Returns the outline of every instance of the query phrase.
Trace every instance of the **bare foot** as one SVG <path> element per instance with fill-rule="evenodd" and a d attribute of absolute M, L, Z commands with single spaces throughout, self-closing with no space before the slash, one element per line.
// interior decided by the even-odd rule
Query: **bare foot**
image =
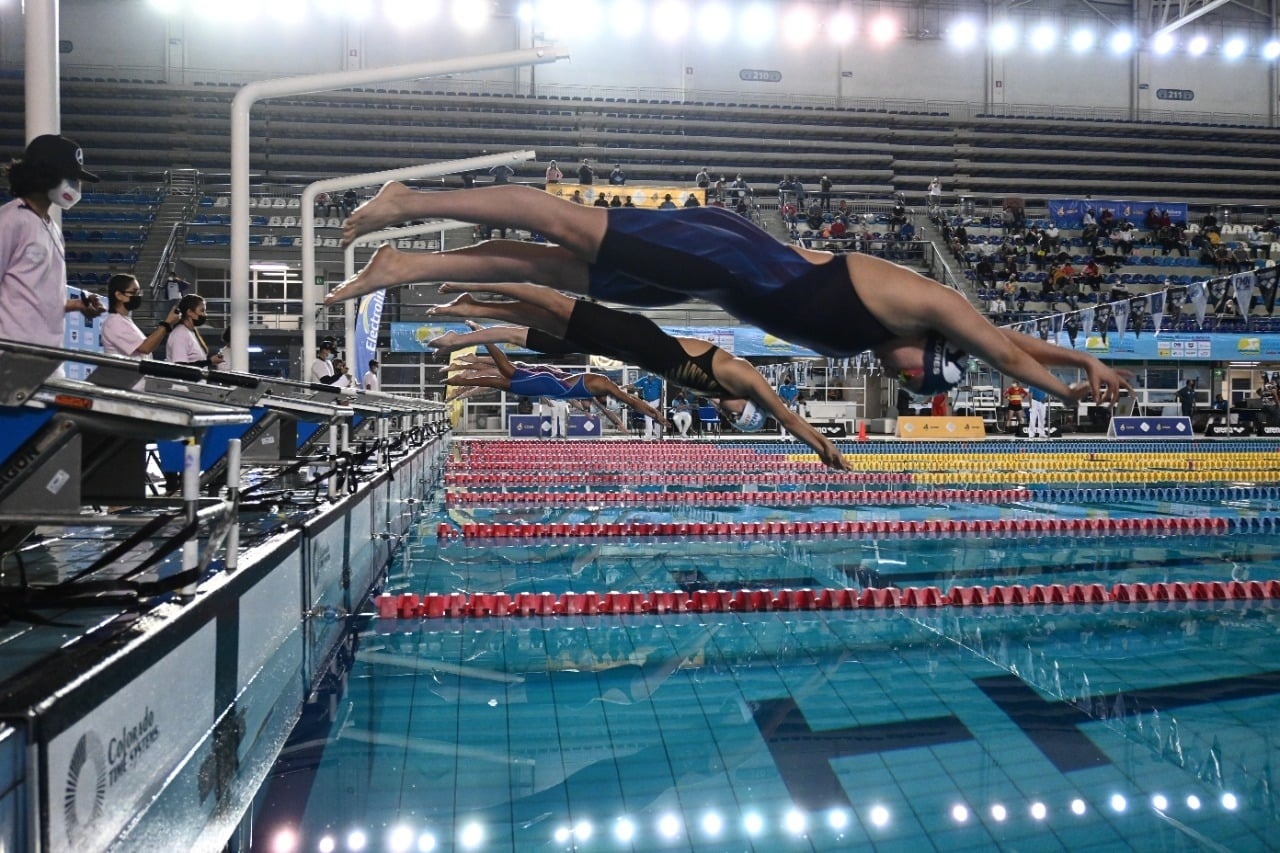
<path fill-rule="evenodd" d="M 428 340 L 426 346 L 434 350 L 437 355 L 445 355 L 468 345 L 463 334 L 450 331 Z M 450 369 L 448 364 L 441 369 Z"/>
<path fill-rule="evenodd" d="M 338 302 L 359 297 L 386 287 L 404 283 L 399 277 L 399 270 L 402 253 L 388 243 L 377 249 L 366 266 L 353 277 L 339 284 L 324 300 L 324 305 L 331 305 Z"/>
<path fill-rule="evenodd" d="M 438 289 L 440 293 L 459 293 L 482 292 L 489 290 L 489 285 L 485 283 L 445 282 L 440 284 Z"/>
<path fill-rule="evenodd" d="M 348 246 L 356 237 L 411 219 L 417 218 L 407 206 L 416 193 L 397 181 L 392 181 L 385 184 L 373 197 L 354 210 L 342 223 L 342 246 Z"/>
<path fill-rule="evenodd" d="M 482 304 L 468 293 L 464 293 L 448 303 L 437 305 L 427 310 L 426 315 L 436 317 L 456 317 L 463 318 L 484 316 L 477 310 Z M 441 286 L 442 292 L 452 292 L 443 290 L 445 286 Z"/>

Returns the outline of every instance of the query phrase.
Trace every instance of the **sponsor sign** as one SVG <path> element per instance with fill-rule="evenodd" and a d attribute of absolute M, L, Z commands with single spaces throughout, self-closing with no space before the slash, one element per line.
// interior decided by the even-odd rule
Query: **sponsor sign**
<path fill-rule="evenodd" d="M 1236 424 L 1232 425 L 1220 424 L 1208 424 L 1205 430 L 1205 435 L 1211 437 L 1237 437 L 1247 435 L 1249 429 L 1247 424 Z"/>
<path fill-rule="evenodd" d="M 1280 437 L 1280 426 L 1272 425 L 1264 425 L 1256 422 L 1255 426 L 1256 434 L 1261 437 Z"/>
<path fill-rule="evenodd" d="M 1116 416 L 1111 418 L 1107 436 L 1118 438 L 1189 438 L 1193 436 L 1191 419 L 1185 416 L 1161 417 Z"/>
<path fill-rule="evenodd" d="M 847 437 L 848 433 L 844 424 L 835 422 L 830 422 L 826 423 L 812 423 L 811 425 L 819 434 L 829 438 L 840 438 Z"/>
<path fill-rule="evenodd" d="M 979 440 L 985 438 L 985 429 L 983 420 L 979 417 L 965 417 L 953 416 L 941 417 L 919 416 L 902 416 L 897 419 L 897 437 L 906 440 Z"/>
<path fill-rule="evenodd" d="M 47 744 L 46 756 L 48 771 L 44 799 L 48 809 L 48 851 L 75 853 L 105 849 L 154 794 L 163 781 L 213 725 L 214 679 L 190 677 L 192 673 L 212 673 L 215 668 L 215 624 L 210 622 Z"/>
<path fill-rule="evenodd" d="M 509 435 L 513 437 L 549 437 L 551 430 L 551 418 L 539 415 L 514 415 L 509 417 Z M 567 425 L 567 437 L 599 437 L 602 431 L 598 417 L 570 413 Z"/>

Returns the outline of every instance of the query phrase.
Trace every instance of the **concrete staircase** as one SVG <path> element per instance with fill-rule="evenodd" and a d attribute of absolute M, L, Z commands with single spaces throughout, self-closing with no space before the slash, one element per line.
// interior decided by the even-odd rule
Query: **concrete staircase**
<path fill-rule="evenodd" d="M 170 172 L 166 193 L 158 208 L 146 240 L 142 245 L 134 272 L 147 296 L 141 309 L 135 313 L 135 322 L 144 328 L 162 318 L 169 308 L 169 302 L 163 290 L 163 284 L 168 271 L 169 256 L 172 251 L 171 240 L 183 239 L 184 224 L 188 222 L 199 201 L 199 173 L 193 169 L 177 169 Z"/>

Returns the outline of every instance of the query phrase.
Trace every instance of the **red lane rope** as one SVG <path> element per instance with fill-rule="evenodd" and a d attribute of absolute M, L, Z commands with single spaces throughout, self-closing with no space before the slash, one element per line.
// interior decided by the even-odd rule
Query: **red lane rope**
<path fill-rule="evenodd" d="M 1073 584 L 953 587 L 945 593 L 938 587 L 840 589 L 722 590 L 583 593 L 509 593 L 385 594 L 375 598 L 378 616 L 385 619 L 414 619 L 689 613 L 797 611 L 1035 605 L 1264 600 L 1280 599 L 1280 580 L 1269 581 L 1117 583 L 1109 588 L 1101 584 Z"/>
<path fill-rule="evenodd" d="M 737 505 L 743 503 L 775 505 L 894 505 L 930 503 L 1003 503 L 1032 500 L 1036 493 L 1024 488 L 1006 489 L 958 489 L 811 491 L 770 492 L 766 491 L 743 492 L 448 492 L 445 505 L 531 503 L 580 506 L 586 504 L 632 504 Z"/>
<path fill-rule="evenodd" d="M 970 533 L 993 534 L 1057 534 L 1061 535 L 1139 533 L 1228 533 L 1232 527 L 1226 518 L 1161 516 L 1134 518 L 1099 517 L 1078 519 L 1045 518 L 937 520 L 808 521 L 716 522 L 660 522 L 508 523 L 466 523 L 456 527 L 448 523 L 439 523 L 437 533 L 439 538 L 461 537 L 467 539 L 706 536 L 742 537 L 816 535 L 950 535 Z"/>

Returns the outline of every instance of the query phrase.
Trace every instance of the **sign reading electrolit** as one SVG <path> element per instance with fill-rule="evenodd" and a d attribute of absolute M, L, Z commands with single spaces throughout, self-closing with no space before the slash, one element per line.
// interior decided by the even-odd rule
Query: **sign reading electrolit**
<path fill-rule="evenodd" d="M 1118 438 L 1189 438 L 1193 435 L 1191 419 L 1185 416 L 1167 417 L 1135 417 L 1118 416 L 1111 419 L 1108 436 Z"/>

